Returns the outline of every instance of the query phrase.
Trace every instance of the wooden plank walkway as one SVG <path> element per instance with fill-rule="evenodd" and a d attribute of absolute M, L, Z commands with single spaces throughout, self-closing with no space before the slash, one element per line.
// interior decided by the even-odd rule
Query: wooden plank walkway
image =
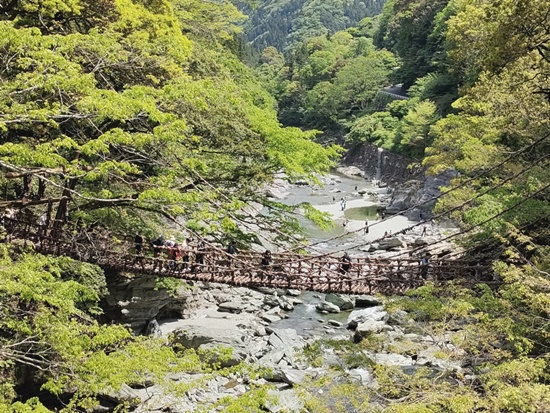
<path fill-rule="evenodd" d="M 310 255 L 291 253 L 273 253 L 270 264 L 261 266 L 263 253 L 252 251 L 241 251 L 233 255 L 227 254 L 224 250 L 212 247 L 199 251 L 195 248 L 180 249 L 180 255 L 185 258 L 178 260 L 165 259 L 167 248 L 156 257 L 146 254 L 135 255 L 133 243 L 98 234 L 75 231 L 48 230 L 35 224 L 12 220 L 3 224 L 10 237 L 20 239 L 25 243 L 32 243 L 37 252 L 59 256 L 68 256 L 78 260 L 95 264 L 108 270 L 155 275 L 159 277 L 172 277 L 187 280 L 222 283 L 237 286 L 282 288 L 323 292 L 336 292 L 350 294 L 399 294 L 422 285 L 427 280 L 438 282 L 458 280 L 468 283 L 479 283 L 484 274 L 489 274 L 489 267 L 472 262 L 457 260 L 431 260 L 429 265 L 421 265 L 417 259 L 383 259 L 363 257 L 352 259 L 349 269 L 344 269 L 342 258 L 331 255 Z M 196 258 L 202 254 L 203 259 Z"/>

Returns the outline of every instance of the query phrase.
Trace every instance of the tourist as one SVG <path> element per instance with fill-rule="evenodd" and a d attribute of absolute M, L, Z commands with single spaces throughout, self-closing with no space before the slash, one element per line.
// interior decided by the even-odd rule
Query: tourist
<path fill-rule="evenodd" d="M 165 236 L 161 235 L 159 237 L 152 242 L 151 243 L 151 244 L 153 248 L 154 257 L 156 258 L 160 257 L 164 243 L 164 237 Z"/>
<path fill-rule="evenodd" d="M 427 226 L 425 225 L 423 225 L 421 235 L 419 236 L 423 237 L 427 235 Z"/>
<path fill-rule="evenodd" d="M 160 235 L 158 238 L 151 242 L 151 245 L 153 249 L 153 256 L 154 254 L 153 263 L 153 271 L 156 271 L 157 268 L 160 264 L 159 258 L 160 258 L 164 244 L 164 236 Z"/>
<path fill-rule="evenodd" d="M 268 272 L 272 262 L 272 255 L 270 250 L 266 250 L 263 254 L 262 256 L 261 263 L 261 269 L 260 274 L 262 281 L 268 274 Z"/>
<path fill-rule="evenodd" d="M 343 256 L 342 257 L 339 269 L 339 273 L 343 275 L 346 275 L 349 271 L 351 267 L 351 257 L 350 257 L 348 252 L 345 252 Z"/>
<path fill-rule="evenodd" d="M 369 226 L 368 219 L 366 219 L 365 222 L 364 233 L 367 234 L 369 233 Z"/>
<path fill-rule="evenodd" d="M 181 267 L 184 271 L 187 269 L 189 260 L 189 244 L 191 240 L 188 238 L 189 239 L 185 239 L 179 244 L 178 249 L 179 256 L 182 262 Z"/>
<path fill-rule="evenodd" d="M 170 269 L 174 269 L 175 267 L 177 255 L 177 247 L 178 245 L 174 237 L 171 237 L 170 239 L 166 241 L 164 246 L 165 246 L 167 253 L 167 260 L 169 261 L 168 266 Z"/>
<path fill-rule="evenodd" d="M 348 225 L 349 221 L 348 219 L 345 219 L 342 224 L 344 228 Z"/>
<path fill-rule="evenodd" d="M 431 255 L 428 251 L 421 259 L 420 261 L 420 265 L 421 269 L 420 270 L 420 274 L 422 278 L 427 279 L 428 271 L 428 270 L 430 266 L 430 259 Z"/>
<path fill-rule="evenodd" d="M 200 265 L 201 268 L 204 266 L 205 252 L 206 248 L 206 244 L 204 240 L 201 240 L 198 245 L 197 248 L 195 256 L 195 263 L 194 270 L 195 272 Z"/>
<path fill-rule="evenodd" d="M 136 234 L 134 238 L 135 254 L 139 257 L 141 257 L 143 253 L 143 247 L 144 239 L 142 235 L 140 234 Z"/>
<path fill-rule="evenodd" d="M 226 250 L 227 254 L 232 255 L 236 254 L 237 252 L 236 243 L 233 239 L 228 245 Z"/>

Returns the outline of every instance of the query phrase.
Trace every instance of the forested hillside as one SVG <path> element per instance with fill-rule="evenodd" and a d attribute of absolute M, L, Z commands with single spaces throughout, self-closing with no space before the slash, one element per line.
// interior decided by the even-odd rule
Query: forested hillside
<path fill-rule="evenodd" d="M 379 89 L 388 84 L 388 79 L 392 69 L 397 63 L 393 54 L 384 50 L 375 50 L 372 40 L 373 30 L 373 21 L 365 18 L 358 27 L 338 32 L 330 36 L 318 36 L 310 38 L 297 45 L 292 55 L 286 58 L 273 47 L 266 48 L 262 53 L 257 71 L 270 91 L 279 100 L 279 118 L 284 124 L 317 129 L 337 133 L 345 128 L 348 122 L 363 113 L 372 111 Z"/>
<path fill-rule="evenodd" d="M 417 321 L 429 320 L 438 328 L 461 328 L 460 323 L 472 323 L 461 336 L 461 345 L 479 374 L 470 385 L 462 378 L 456 379 L 459 387 L 446 387 L 455 378 L 438 382 L 421 376 L 412 378 L 395 371 L 385 376 L 381 392 L 391 406 L 386 411 L 397 412 L 546 411 L 550 400 L 550 392 L 546 380 L 548 373 L 549 295 L 550 140 L 550 24 L 548 0 L 507 1 L 389 0 L 376 26 L 367 18 L 357 26 L 330 36 L 314 37 L 303 41 L 286 60 L 273 49 L 264 50 L 259 71 L 279 101 L 280 119 L 289 124 L 318 128 L 333 136 L 345 134 L 349 146 L 371 143 L 414 157 L 431 175 L 451 169 L 459 173 L 449 188 L 456 188 L 438 201 L 436 212 L 454 211 L 450 216 L 460 225 L 464 235 L 461 239 L 471 257 L 494 260 L 494 268 L 505 284 L 497 293 L 481 287 L 473 289 L 422 289 L 412 295 L 416 301 L 404 304 L 407 310 L 415 312 Z M 377 102 L 376 92 L 384 86 L 401 82 L 408 93 L 408 100 Z"/>
<path fill-rule="evenodd" d="M 430 336 L 426 341 L 442 343 L 441 360 L 460 356 L 461 369 L 412 368 L 418 357 L 416 345 L 388 346 L 372 331 L 359 342 L 331 342 L 329 375 L 294 384 L 303 412 L 466 413 L 547 412 L 550 405 L 550 77 L 550 0 L 388 0 L 380 17 L 364 17 L 381 11 L 383 0 L 270 0 L 241 12 L 230 0 L 0 0 L 0 179 L 4 214 L 51 229 L 70 228 L 76 237 L 87 230 L 115 245 L 139 233 L 149 240 L 161 233 L 188 234 L 221 245 L 232 239 L 249 246 L 255 235 L 243 227 L 272 232 L 279 242 L 295 242 L 301 230 L 293 211 L 323 223 L 326 217 L 305 204 L 295 209 L 266 198 L 263 188 L 283 172 L 290 181 L 312 182 L 333 166 L 342 152 L 340 146 L 322 146 L 313 140 L 321 133 L 350 147 L 370 143 L 411 157 L 430 174 L 453 170 L 456 176 L 436 205 L 436 213 L 446 213 L 460 229 L 455 239 L 467 258 L 491 265 L 491 281 L 441 285 L 430 282 L 404 297 L 386 299 L 386 319 L 409 318 L 411 333 L 385 324 L 394 336 Z M 221 368 L 228 355 L 218 350 L 198 351 L 170 341 L 136 336 L 123 326 L 106 322 L 101 306 L 111 272 L 64 257 L 46 257 L 33 252 L 33 240 L 11 239 L 7 234 L 9 220 L 2 221 L 0 250 L 0 413 L 99 412 L 98 399 L 112 401 L 110 411 L 133 411 L 133 401 L 113 402 L 112 394 L 126 384 L 143 389 L 155 382 L 184 397 L 218 373 L 233 379 L 226 385 L 245 389 L 239 397 L 220 398 L 199 411 L 250 412 L 280 411 L 267 395 L 268 381 L 276 375 L 250 363 Z M 243 23 L 249 40 L 261 52 L 258 66 L 248 67 L 238 59 Z M 409 370 L 383 367 L 372 355 L 377 348 L 410 360 Z M 304 353 L 317 369 L 323 344 L 308 343 Z M 392 98 L 383 88 L 403 83 L 408 99 Z M 202 380 L 173 382 L 174 374 L 200 373 Z M 339 380 L 352 370 L 361 373 L 356 381 Z M 250 203 L 269 214 L 247 214 Z M 374 378 L 370 385 L 362 385 L 362 375 Z"/>
<path fill-rule="evenodd" d="M 182 223 L 194 234 L 230 234 L 247 242 L 238 225 L 243 218 L 237 213 L 249 202 L 268 202 L 258 189 L 272 180 L 274 172 L 285 171 L 290 177 L 306 177 L 329 168 L 339 154 L 335 148 L 324 148 L 312 141 L 313 133 L 279 126 L 273 100 L 231 50 L 232 40 L 244 16 L 229 2 L 208 3 L 200 0 L 150 1 L 110 0 L 38 1 L 0 1 L 0 161 L 3 204 L 10 216 L 59 228 L 72 221 L 81 228 L 102 228 L 116 243 L 116 237 L 140 233 L 149 238 L 165 232 L 168 225 L 180 232 Z M 99 268 L 35 255 L 30 251 L 1 246 L 0 325 L 0 411 L 36 412 L 64 405 L 67 412 L 91 408 L 98 392 L 176 368 L 189 371 L 203 368 L 195 353 L 175 351 L 158 343 L 133 338 L 123 326 L 100 326 L 98 300 L 106 293 L 104 274 Z M 277 213 L 278 205 L 270 203 L 273 214 L 264 220 L 277 222 L 280 237 L 295 237 L 296 223 Z"/>
<path fill-rule="evenodd" d="M 386 0 L 262 0 L 253 7 L 244 4 L 240 7 L 249 17 L 244 26 L 245 39 L 249 42 L 256 51 L 260 52 L 267 47 L 275 47 L 278 51 L 291 52 L 300 43 L 309 38 L 319 36 L 328 36 L 355 24 L 365 17 L 379 14 Z"/>

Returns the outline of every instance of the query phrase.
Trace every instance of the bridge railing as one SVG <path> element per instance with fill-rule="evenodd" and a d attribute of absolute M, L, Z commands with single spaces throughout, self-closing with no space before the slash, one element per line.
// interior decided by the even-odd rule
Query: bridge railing
<path fill-rule="evenodd" d="M 62 231 L 56 227 L 45 228 L 28 222 L 5 219 L 4 224 L 9 236 L 20 238 L 33 243 L 36 250 L 47 254 L 66 255 L 81 261 L 91 262 L 113 270 L 145 273 L 189 279 L 222 282 L 238 285 L 260 285 L 307 290 L 348 292 L 348 293 L 401 292 L 418 286 L 427 280 L 444 281 L 460 278 L 479 280 L 488 273 L 489 267 L 468 261 L 454 260 L 433 260 L 427 265 L 421 265 L 418 260 L 407 258 L 397 260 L 363 257 L 352 259 L 349 269 L 345 270 L 341 258 L 329 255 L 305 255 L 294 253 L 273 253 L 270 265 L 261 266 L 263 253 L 252 251 L 241 251 L 232 255 L 219 248 L 211 247 L 199 251 L 195 248 L 179 248 L 180 260 L 166 258 L 170 248 L 163 247 L 160 254 L 156 253 L 145 243 L 141 254 L 135 254 L 135 244 L 127 240 L 119 240 L 116 244 L 108 233 L 74 229 Z M 202 260 L 197 259 L 199 253 L 203 256 Z"/>

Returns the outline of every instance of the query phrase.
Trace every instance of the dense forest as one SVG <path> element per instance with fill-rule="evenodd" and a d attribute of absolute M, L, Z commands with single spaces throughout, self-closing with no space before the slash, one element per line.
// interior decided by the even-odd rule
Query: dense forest
<path fill-rule="evenodd" d="M 376 15 L 380 13 L 385 0 L 268 0 L 251 5 L 245 2 L 241 3 L 240 8 L 249 16 L 244 26 L 245 38 L 255 51 L 260 51 L 267 47 L 272 46 L 281 51 L 290 52 L 300 43 L 309 38 L 319 36 L 327 36 L 354 25 L 365 17 Z"/>
<path fill-rule="evenodd" d="M 289 208 L 266 198 L 259 189 L 284 170 L 290 180 L 316 180 L 317 174 L 329 171 L 342 153 L 341 146 L 316 144 L 317 135 L 350 147 L 369 143 L 409 156 L 430 175 L 453 169 L 458 175 L 449 186 L 456 189 L 439 199 L 435 212 L 448 213 L 464 233 L 459 242 L 470 256 L 489 258 L 502 285 L 497 291 L 480 283 L 472 288 L 428 285 L 390 303 L 394 310 L 403 309 L 435 331 L 462 331 L 453 344 L 463 350 L 476 377 L 411 375 L 366 363 L 380 383 L 376 396 L 385 403 L 367 407 L 371 389 L 347 386 L 338 397 L 359 402 L 355 411 L 392 412 L 546 412 L 550 403 L 550 273 L 550 0 L 479 0 L 297 1 L 269 0 L 239 8 L 229 1 L 183 0 L 0 0 L 0 161 L 4 208 L 28 219 L 100 228 L 114 239 L 139 232 L 151 238 L 166 226 L 223 241 L 231 237 L 249 244 L 251 235 L 242 231 L 242 222 L 268 230 L 274 226 L 281 241 L 291 242 L 300 229 Z M 29 245 L 2 243 L 0 257 L 0 412 L 92 411 L 99 395 L 128 383 L 169 382 L 168 373 L 190 371 L 227 375 L 236 370 L 221 369 L 218 355 L 206 355 L 150 338 L 134 336 L 122 325 L 103 323 L 101 303 L 109 274 L 94 265 L 36 254 Z M 229 412 L 265 412 L 265 391 L 261 389 L 215 408 Z M 334 401 L 305 392 L 309 411 L 330 411 Z M 241 61 L 243 37 L 259 52 L 259 63 L 251 68 Z M 265 206 L 271 214 L 251 217 L 241 212 L 252 202 Z M 408 99 L 395 99 L 383 92 L 385 87 L 402 83 Z M 321 224 L 325 217 L 304 204 L 302 212 Z M 239 366 L 254 377 L 256 367 Z M 367 340 L 357 346 L 377 345 Z"/>
<path fill-rule="evenodd" d="M 317 128 L 351 146 L 371 143 L 414 158 L 432 175 L 450 169 L 458 172 L 450 194 L 441 198 L 435 208 L 438 213 L 450 212 L 466 234 L 462 241 L 473 255 L 493 257 L 495 268 L 505 283 L 497 295 L 486 289 L 422 289 L 413 294 L 417 302 L 408 301 L 405 307 L 416 312 L 417 320 L 430 320 L 439 327 L 454 328 L 468 318 L 473 325 L 461 344 L 481 373 L 473 385 L 449 387 L 449 381 L 433 382 L 425 377 L 412 377 L 395 372 L 386 377 L 384 395 L 393 402 L 387 411 L 395 412 L 546 411 L 550 396 L 546 380 L 548 373 L 549 298 L 548 293 L 550 192 L 549 157 L 550 63 L 550 25 L 548 1 L 464 1 L 388 0 L 380 17 L 363 19 L 357 26 L 333 34 L 306 39 L 286 57 L 273 48 L 264 49 L 258 71 L 279 103 L 279 115 L 282 122 L 291 125 Z M 384 94 L 383 87 L 402 83 L 409 99 L 393 99 Z"/>

